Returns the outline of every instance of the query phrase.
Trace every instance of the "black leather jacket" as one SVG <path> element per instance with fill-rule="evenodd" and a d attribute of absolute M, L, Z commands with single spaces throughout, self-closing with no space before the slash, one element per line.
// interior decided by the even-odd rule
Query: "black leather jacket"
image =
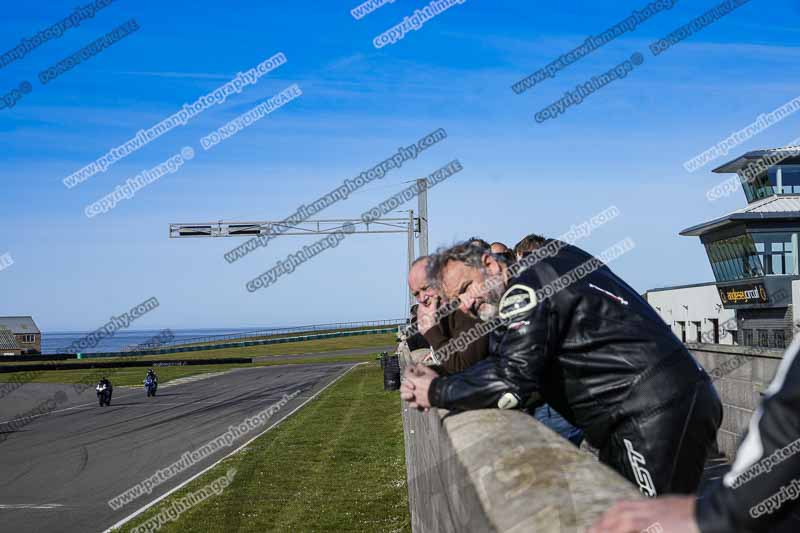
<path fill-rule="evenodd" d="M 566 246 L 553 256 L 544 258 L 509 282 L 500 305 L 500 316 L 505 324 L 493 332 L 490 344 L 491 357 L 458 374 L 436 378 L 431 385 L 428 398 L 433 406 L 450 409 L 513 408 L 531 404 L 541 396 L 570 422 L 585 431 L 587 439 L 594 447 L 602 447 L 616 424 L 633 416 L 643 417 L 656 412 L 685 393 L 692 386 L 708 376 L 656 312 L 637 292 L 592 256 L 573 246 Z M 577 276 L 562 284 L 558 280 L 579 267 L 579 273 L 585 273 L 584 264 L 600 266 L 583 277 Z M 544 297 L 553 282 L 562 289 Z"/>

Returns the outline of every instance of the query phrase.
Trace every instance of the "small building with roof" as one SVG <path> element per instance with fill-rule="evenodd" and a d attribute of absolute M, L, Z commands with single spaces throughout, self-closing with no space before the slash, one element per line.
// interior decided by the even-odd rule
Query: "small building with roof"
<path fill-rule="evenodd" d="M 21 355 L 22 351 L 21 347 L 17 343 L 16 339 L 13 333 L 7 328 L 0 326 L 0 356 L 10 356 Z"/>
<path fill-rule="evenodd" d="M 10 317 L 0 317 L 0 331 L 5 330 L 10 331 L 16 344 L 17 348 L 12 348 L 7 340 L 6 343 L 10 346 L 7 348 L 0 348 L 0 354 L 5 355 L 9 352 L 18 350 L 21 352 L 10 355 L 41 354 L 41 332 L 31 316 L 14 316 Z"/>

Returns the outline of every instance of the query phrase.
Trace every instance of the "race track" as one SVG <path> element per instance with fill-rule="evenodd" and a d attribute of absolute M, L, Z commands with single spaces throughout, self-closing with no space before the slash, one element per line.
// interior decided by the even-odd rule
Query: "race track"
<path fill-rule="evenodd" d="M 146 398 L 143 389 L 115 388 L 111 406 L 100 408 L 91 389 L 78 396 L 71 385 L 51 384 L 27 384 L 0 400 L 0 523 L 3 531 L 28 532 L 100 532 L 126 517 L 223 457 L 287 415 L 353 365 L 348 362 L 310 365 L 290 365 L 239 369 L 205 378 L 160 387 L 156 398 Z M 240 423 L 297 391 L 301 391 L 261 427 L 240 437 L 228 447 L 223 448 L 116 511 L 107 503 L 111 499 L 227 431 L 229 426 Z M 48 399 L 55 399 L 57 406 L 51 413 L 31 419 L 23 426 L 8 423 Z"/>

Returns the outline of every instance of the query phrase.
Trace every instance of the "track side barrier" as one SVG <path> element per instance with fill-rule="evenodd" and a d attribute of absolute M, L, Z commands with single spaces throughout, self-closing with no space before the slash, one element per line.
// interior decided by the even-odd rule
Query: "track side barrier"
<path fill-rule="evenodd" d="M 122 361 L 97 361 L 69 363 L 58 363 L 15 365 L 0 365 L 0 373 L 21 372 L 32 372 L 56 370 L 75 370 L 91 368 L 111 368 L 144 367 L 183 366 L 210 365 L 235 364 L 252 364 L 252 358 L 215 358 L 210 359 L 165 360 L 161 361 L 154 360 Z"/>
<path fill-rule="evenodd" d="M 525 413 L 515 410 L 478 410 L 458 413 L 435 409 L 426 414 L 410 409 L 402 402 L 409 498 L 414 533 L 478 531 L 519 533 L 528 532 L 581 533 L 617 500 L 641 498 L 635 487 L 588 452 L 579 449 Z M 400 345 L 401 366 L 410 364 L 409 351 Z"/>

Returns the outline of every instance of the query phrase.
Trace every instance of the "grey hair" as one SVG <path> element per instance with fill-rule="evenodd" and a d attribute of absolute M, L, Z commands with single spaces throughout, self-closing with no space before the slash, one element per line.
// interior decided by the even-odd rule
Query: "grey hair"
<path fill-rule="evenodd" d="M 483 258 L 486 254 L 490 255 L 498 261 L 508 265 L 508 260 L 504 255 L 492 253 L 490 247 L 486 246 L 475 240 L 470 240 L 457 243 L 450 247 L 442 247 L 438 249 L 436 253 L 430 256 L 430 260 L 426 269 L 426 274 L 429 281 L 435 288 L 440 288 L 442 271 L 447 264 L 452 261 L 462 262 L 469 267 L 485 270 L 483 263 Z"/>
<path fill-rule="evenodd" d="M 411 264 L 411 268 L 412 268 L 422 261 L 426 261 L 430 259 L 430 256 L 426 256 L 428 255 L 424 256 L 421 256 L 415 259 Z"/>

